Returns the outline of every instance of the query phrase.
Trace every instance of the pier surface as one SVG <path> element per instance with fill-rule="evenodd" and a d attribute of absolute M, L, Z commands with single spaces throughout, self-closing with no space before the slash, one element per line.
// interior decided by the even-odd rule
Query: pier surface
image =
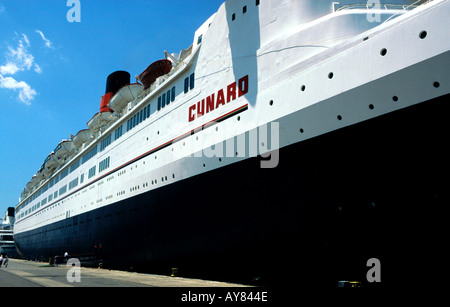
<path fill-rule="evenodd" d="M 7 269 L 3 265 L 0 269 L 0 288 L 3 287 L 246 287 L 248 286 L 221 282 L 211 281 L 148 274 L 81 267 L 78 271 L 79 275 L 73 274 L 73 267 L 65 265 L 51 266 L 45 263 L 28 261 L 24 260 L 10 259 Z M 80 276 L 79 282 L 75 281 L 71 282 L 69 280 L 76 276 Z"/>

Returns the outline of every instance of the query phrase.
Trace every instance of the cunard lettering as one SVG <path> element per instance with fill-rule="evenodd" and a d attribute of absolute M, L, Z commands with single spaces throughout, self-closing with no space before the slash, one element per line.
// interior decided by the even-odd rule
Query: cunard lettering
<path fill-rule="evenodd" d="M 191 122 L 198 118 L 211 112 L 223 106 L 248 93 L 249 89 L 249 77 L 247 74 L 246 76 L 238 80 L 238 82 L 234 82 L 229 85 L 224 89 L 220 89 L 217 93 L 218 94 L 214 93 L 207 97 L 201 100 L 189 107 L 189 122 Z"/>

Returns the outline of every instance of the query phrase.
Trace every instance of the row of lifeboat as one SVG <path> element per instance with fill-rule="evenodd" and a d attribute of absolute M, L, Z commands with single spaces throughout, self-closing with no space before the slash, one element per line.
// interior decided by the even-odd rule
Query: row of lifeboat
<path fill-rule="evenodd" d="M 106 93 L 101 99 L 100 112 L 94 115 L 87 125 L 88 129 L 83 129 L 70 139 L 62 140 L 55 149 L 46 158 L 41 168 L 31 179 L 26 185 L 22 192 L 21 198 L 24 199 L 36 188 L 40 186 L 41 182 L 50 178 L 53 173 L 64 165 L 88 144 L 93 140 L 100 135 L 104 128 L 109 126 L 113 121 L 119 117 L 123 110 L 129 103 L 134 101 L 159 77 L 169 73 L 172 67 L 171 62 L 167 60 L 160 60 L 150 65 L 138 78 L 143 84 L 137 83 L 130 84 L 130 73 L 123 71 L 118 71 L 113 73 L 107 78 Z"/>

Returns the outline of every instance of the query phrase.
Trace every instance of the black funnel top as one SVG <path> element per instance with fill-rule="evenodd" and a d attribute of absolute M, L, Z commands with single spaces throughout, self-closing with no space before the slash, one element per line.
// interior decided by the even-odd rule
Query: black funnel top
<path fill-rule="evenodd" d="M 128 72 L 124 71 L 117 71 L 108 76 L 107 81 L 106 88 L 106 92 L 104 93 L 113 93 L 113 95 L 121 88 L 126 85 L 130 84 L 130 75 Z"/>
<path fill-rule="evenodd" d="M 15 211 L 14 207 L 8 207 L 7 212 L 8 216 L 10 217 L 14 217 Z"/>

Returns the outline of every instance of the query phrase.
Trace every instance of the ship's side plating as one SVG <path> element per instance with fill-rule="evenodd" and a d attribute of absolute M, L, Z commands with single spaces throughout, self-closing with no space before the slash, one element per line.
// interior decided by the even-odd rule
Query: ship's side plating
<path fill-rule="evenodd" d="M 249 274 L 271 274 L 289 269 L 279 265 L 287 260 L 304 262 L 292 265 L 310 277 L 316 274 L 304 267 L 313 262 L 318 276 L 325 276 L 331 270 L 338 271 L 333 275 L 360 274 L 366 267 L 362 261 L 374 257 L 392 260 L 393 237 L 399 234 L 391 218 L 397 222 L 401 212 L 408 212 L 408 204 L 415 210 L 424 204 L 441 205 L 448 196 L 437 178 L 449 165 L 436 163 L 445 159 L 442 137 L 446 130 L 442 123 L 450 88 L 448 38 L 448 1 L 436 0 L 380 25 L 367 18 L 368 10 L 350 9 L 330 13 L 335 7 L 308 1 L 255 1 L 228 1 L 196 33 L 191 57 L 173 75 L 115 123 L 73 160 L 80 159 L 111 134 L 112 142 L 30 203 L 34 210 L 18 205 L 15 238 L 19 252 L 25 256 L 48 257 L 68 251 L 73 254 L 100 252 L 107 265 L 143 267 L 149 268 L 178 266 L 211 272 L 233 268 Z M 174 87 L 177 91 L 175 100 L 158 111 L 158 98 Z M 83 182 L 42 206 L 42 201 L 82 176 Z M 261 168 L 261 159 L 250 156 L 271 151 L 272 170 Z M 128 122 L 145 108 L 148 116 L 130 129 Z M 379 9 L 383 21 L 401 12 Z M 424 137 L 436 141 L 434 150 L 426 150 Z M 342 253 L 351 253 L 355 263 L 350 264 Z M 410 159 L 411 151 L 421 154 Z M 400 223 L 401 227 L 410 227 L 411 223 Z M 266 128 L 272 138 L 263 136 Z M 239 147 L 240 136 L 246 146 Z M 415 173 L 407 167 L 414 163 Z"/>

